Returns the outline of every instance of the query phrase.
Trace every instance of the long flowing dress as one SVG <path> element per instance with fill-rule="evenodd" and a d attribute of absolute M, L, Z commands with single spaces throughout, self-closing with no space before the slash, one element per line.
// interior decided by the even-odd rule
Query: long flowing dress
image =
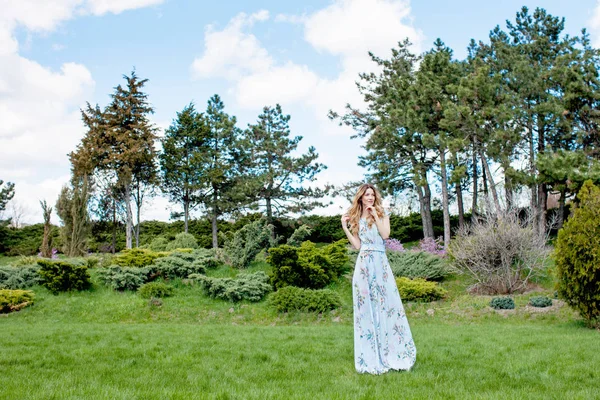
<path fill-rule="evenodd" d="M 369 229 L 366 219 L 361 218 L 359 225 L 359 235 L 361 246 L 353 276 L 354 339 L 355 363 L 356 370 L 360 373 L 383 374 L 391 369 L 398 370 L 409 370 L 416 361 L 416 349 L 405 312 L 385 251 L 385 245 L 374 223 Z"/>

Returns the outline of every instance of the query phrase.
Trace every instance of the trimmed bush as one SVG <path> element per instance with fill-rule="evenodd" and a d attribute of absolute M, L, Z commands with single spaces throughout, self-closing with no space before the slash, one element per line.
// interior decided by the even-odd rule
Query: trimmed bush
<path fill-rule="evenodd" d="M 316 290 L 300 288 L 299 287 L 287 286 L 270 295 L 268 299 L 268 304 L 279 312 L 286 312 L 295 311 L 323 313 L 332 310 L 341 306 L 341 300 L 339 295 L 334 291 L 327 289 Z"/>
<path fill-rule="evenodd" d="M 500 310 L 510 310 L 515 308 L 515 304 L 513 299 L 509 297 L 494 297 L 490 302 L 490 306 L 495 309 Z"/>
<path fill-rule="evenodd" d="M 90 276 L 86 266 L 64 261 L 59 261 L 39 260 L 38 265 L 40 266 L 39 273 L 42 278 L 41 284 L 50 290 L 54 294 L 61 292 L 76 290 L 85 290 L 91 288 Z"/>
<path fill-rule="evenodd" d="M 552 306 L 552 300 L 546 296 L 535 296 L 531 298 L 530 297 L 529 304 L 534 307 L 543 308 Z"/>
<path fill-rule="evenodd" d="M 430 253 L 419 251 L 407 251 L 403 252 L 393 251 L 387 252 L 387 257 L 394 276 L 398 277 L 417 278 L 421 278 L 429 280 L 438 281 L 443 280 L 448 274 L 448 270 L 444 259 Z"/>
<path fill-rule="evenodd" d="M 168 239 L 164 237 L 157 237 L 152 240 L 148 246 L 149 249 L 156 252 L 162 252 L 167 250 L 167 247 L 169 243 Z"/>
<path fill-rule="evenodd" d="M 2 289 L 0 292 L 0 313 L 7 313 L 19 310 L 24 307 L 28 305 L 33 304 L 34 300 L 34 293 L 30 291 L 20 290 L 16 290 Z"/>
<path fill-rule="evenodd" d="M 176 252 L 169 256 L 157 259 L 155 263 L 150 267 L 153 272 L 160 275 L 165 279 L 186 278 L 191 274 L 203 274 L 206 272 L 206 268 L 204 264 L 201 260 L 197 260 L 196 256 L 190 253 L 182 253 Z"/>
<path fill-rule="evenodd" d="M 429 302 L 439 300 L 445 297 L 447 291 L 438 285 L 437 282 L 431 282 L 421 278 L 410 279 L 405 277 L 400 277 L 395 279 L 402 300 L 406 301 Z"/>
<path fill-rule="evenodd" d="M 161 282 L 152 282 L 141 285 L 138 290 L 139 295 L 143 298 L 149 299 L 152 298 L 161 298 L 168 297 L 172 296 L 174 291 L 173 287 Z"/>
<path fill-rule="evenodd" d="M 302 225 L 293 232 L 293 233 L 288 239 L 286 244 L 291 246 L 298 247 L 310 236 L 312 232 L 310 228 L 306 225 Z"/>
<path fill-rule="evenodd" d="M 167 244 L 166 249 L 168 251 L 179 249 L 194 249 L 198 248 L 198 244 L 197 240 L 193 234 L 182 232 L 176 235 L 174 240 Z"/>
<path fill-rule="evenodd" d="M 275 245 L 277 240 L 273 238 L 274 232 L 274 226 L 267 223 L 266 219 L 262 218 L 244 226 L 233 234 L 232 238 L 225 242 L 223 248 L 230 264 L 236 268 L 247 268 L 255 258 L 263 249 L 267 249 Z"/>
<path fill-rule="evenodd" d="M 568 304 L 579 312 L 589 326 L 600 326 L 600 188 L 594 185 L 590 181 L 586 181 L 577 196 L 579 202 L 572 215 L 559 232 L 555 247 L 556 270 L 558 279 L 557 287 L 559 296 L 566 300 Z"/>
<path fill-rule="evenodd" d="M 91 256 L 85 258 L 85 262 L 88 268 L 95 268 L 99 266 L 101 261 L 101 260 L 99 257 Z"/>
<path fill-rule="evenodd" d="M 16 267 L 0 266 L 0 289 L 24 289 L 41 283 L 42 279 L 38 272 L 40 268 L 38 264 L 26 266 Z"/>
<path fill-rule="evenodd" d="M 114 265 L 104 268 L 98 269 L 98 276 L 101 282 L 115 290 L 121 291 L 128 290 L 136 290 L 143 284 L 148 281 L 151 271 L 149 268 L 125 267 Z"/>
<path fill-rule="evenodd" d="M 332 282 L 344 272 L 344 267 L 347 263 L 348 259 L 346 247 L 340 241 L 318 249 L 314 243 L 306 241 L 299 248 L 287 245 L 283 245 L 269 250 L 267 262 L 273 266 L 271 274 L 271 282 L 275 288 L 281 288 L 287 286 L 294 286 L 306 288 L 320 289 Z"/>
<path fill-rule="evenodd" d="M 161 254 L 147 249 L 134 248 L 130 249 L 124 250 L 119 254 L 112 259 L 112 263 L 119 266 L 124 267 L 145 267 L 152 264 L 155 260 L 162 256 Z"/>
<path fill-rule="evenodd" d="M 247 300 L 252 302 L 256 302 L 261 300 L 271 291 L 271 287 L 268 283 L 269 278 L 263 271 L 250 274 L 241 273 L 235 279 L 229 278 L 211 278 L 197 274 L 191 275 L 190 278 L 197 280 L 200 284 L 205 294 L 212 298 L 228 300 L 232 302 L 238 302 L 242 300 Z"/>

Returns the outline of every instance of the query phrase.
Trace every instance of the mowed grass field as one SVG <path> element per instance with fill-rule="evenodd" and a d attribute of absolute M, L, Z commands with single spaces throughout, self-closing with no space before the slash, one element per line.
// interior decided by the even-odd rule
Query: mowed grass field
<path fill-rule="evenodd" d="M 99 284 L 92 269 L 94 288 L 89 291 L 53 295 L 44 288 L 35 286 L 36 304 L 21 311 L 0 317 L 0 399 L 414 399 L 600 399 L 600 332 L 587 328 L 576 314 L 557 300 L 552 308 L 541 311 L 527 307 L 528 297 L 553 293 L 552 278 L 544 277 L 538 281 L 538 291 L 516 296 L 517 310 L 497 312 L 488 307 L 489 297 L 466 294 L 467 277 L 452 277 L 442 284 L 450 293 L 446 300 L 427 304 L 405 303 L 417 349 L 417 362 L 410 372 L 392 372 L 379 376 L 357 374 L 354 367 L 351 287 L 347 276 L 332 287 L 343 298 L 343 306 L 334 312 L 320 315 L 298 313 L 278 314 L 267 306 L 266 302 L 234 304 L 205 297 L 198 287 L 175 281 L 175 296 L 161 300 L 163 305 L 153 305 L 131 292 L 115 292 Z M 223 268 L 208 273 L 215 276 L 235 275 L 235 271 Z M 251 270 L 268 270 L 265 262 L 255 262 Z"/>

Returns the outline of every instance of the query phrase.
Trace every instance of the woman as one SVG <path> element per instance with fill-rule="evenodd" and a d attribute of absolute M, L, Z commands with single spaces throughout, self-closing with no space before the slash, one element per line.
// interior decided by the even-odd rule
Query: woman
<path fill-rule="evenodd" d="M 389 237 L 390 229 L 389 215 L 382 207 L 381 195 L 372 184 L 364 184 L 359 187 L 348 213 L 342 216 L 342 226 L 353 248 L 360 249 L 353 276 L 354 333 L 355 367 L 359 373 L 381 374 L 391 370 L 409 370 L 416 361 L 416 350 L 409 326 L 393 275 L 386 256 L 384 240 Z"/>

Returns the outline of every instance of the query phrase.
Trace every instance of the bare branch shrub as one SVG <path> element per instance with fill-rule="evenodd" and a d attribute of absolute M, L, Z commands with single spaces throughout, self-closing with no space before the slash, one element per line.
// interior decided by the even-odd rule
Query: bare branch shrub
<path fill-rule="evenodd" d="M 520 215 L 515 211 L 508 211 L 476 221 L 457 230 L 455 238 L 450 245 L 451 266 L 458 272 L 470 274 L 477 282 L 475 288 L 478 292 L 488 294 L 507 294 L 522 291 L 526 288 L 530 278 L 542 269 L 549 252 L 547 245 L 547 234 L 538 232 L 534 225 L 534 218 L 529 215 Z"/>

